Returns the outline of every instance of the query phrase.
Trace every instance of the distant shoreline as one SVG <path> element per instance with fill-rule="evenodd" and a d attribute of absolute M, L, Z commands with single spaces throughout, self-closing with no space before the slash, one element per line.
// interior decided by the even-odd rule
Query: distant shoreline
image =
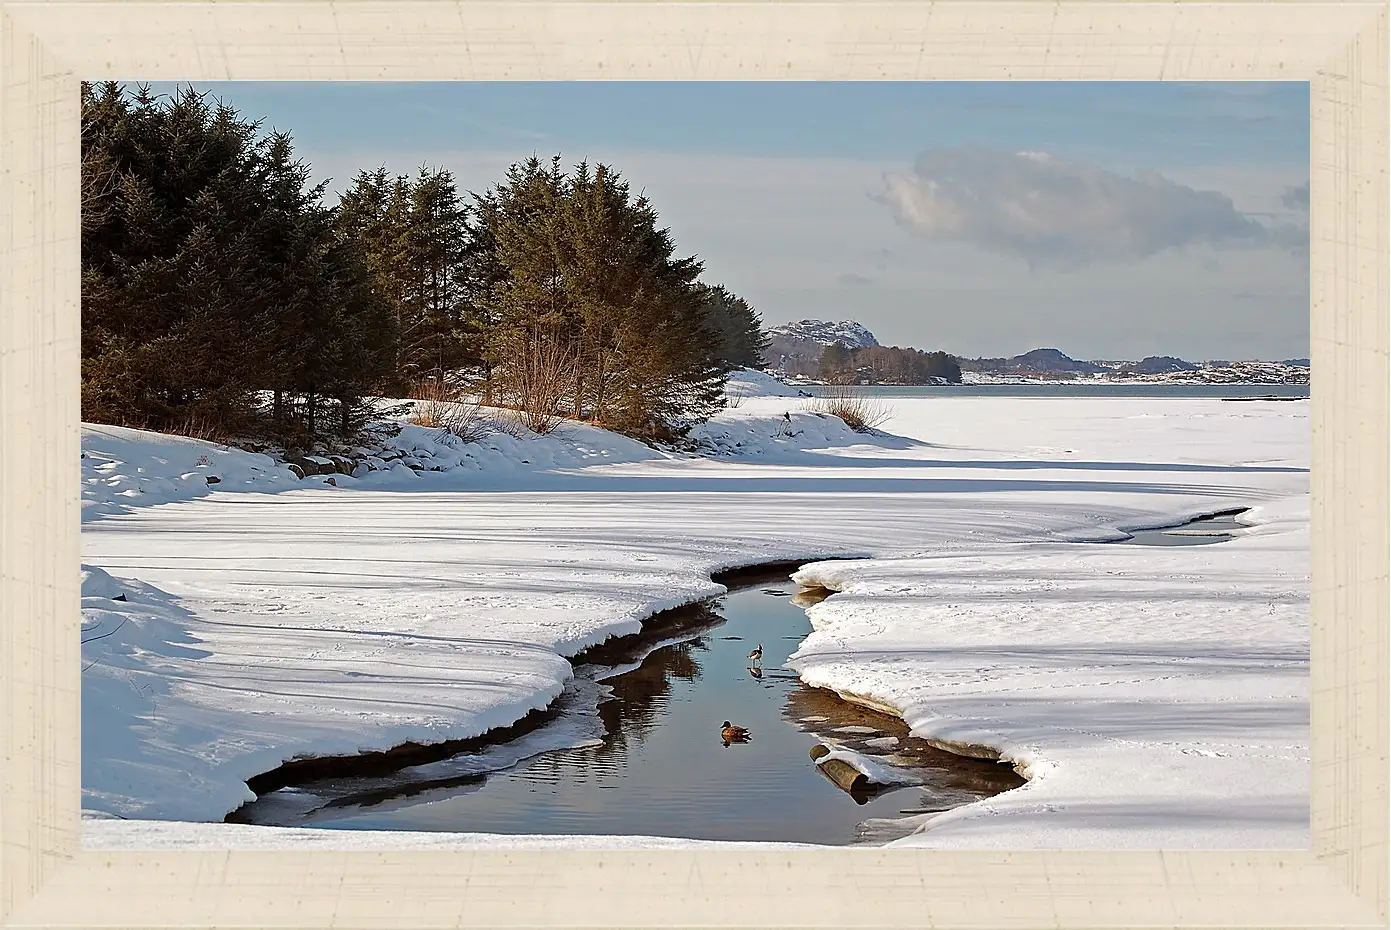
<path fill-rule="evenodd" d="M 1048 398 L 1179 397 L 1237 400 L 1307 400 L 1310 396 L 1309 383 L 1260 383 L 1149 381 L 1051 380 L 1029 379 L 1016 381 L 913 385 L 895 384 L 832 385 L 809 381 L 784 381 L 788 385 L 805 393 L 819 395 L 832 391 L 847 391 L 885 397 L 932 396 L 946 398 L 996 397 L 1007 396 Z"/>
<path fill-rule="evenodd" d="M 1090 387 L 1094 386 L 1131 387 L 1234 387 L 1269 388 L 1308 387 L 1310 381 L 1198 381 L 1159 379 L 1106 379 L 1092 378 L 1056 379 L 1031 377 L 976 379 L 957 382 L 938 381 L 923 383 L 880 382 L 843 385 L 820 380 L 772 376 L 791 387 L 926 387 L 965 388 L 995 386 L 1067 386 Z"/>

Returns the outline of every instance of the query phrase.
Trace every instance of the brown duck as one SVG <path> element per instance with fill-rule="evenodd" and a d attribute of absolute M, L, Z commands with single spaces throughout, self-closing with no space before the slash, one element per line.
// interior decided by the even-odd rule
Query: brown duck
<path fill-rule="evenodd" d="M 749 730 L 743 727 L 733 725 L 728 721 L 724 721 L 722 725 L 721 736 L 726 743 L 733 742 L 746 742 L 751 735 Z"/>

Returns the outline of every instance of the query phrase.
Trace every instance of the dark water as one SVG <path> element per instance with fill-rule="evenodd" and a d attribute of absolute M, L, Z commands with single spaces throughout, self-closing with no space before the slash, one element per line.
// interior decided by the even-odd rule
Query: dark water
<path fill-rule="evenodd" d="M 1179 526 L 1156 529 L 1133 531 L 1128 539 L 1120 540 L 1121 544 L 1161 546 L 1208 545 L 1231 539 L 1244 525 L 1236 520 L 1237 513 L 1198 518 Z"/>
<path fill-rule="evenodd" d="M 1020 785 L 1022 781 L 1007 765 L 953 756 L 909 737 L 902 721 L 846 703 L 830 692 L 806 687 L 781 665 L 811 629 L 803 607 L 814 600 L 787 581 L 738 590 L 717 601 L 701 635 L 654 650 L 633 669 L 601 680 L 613 695 L 593 709 L 594 678 L 604 675 L 592 667 L 578 669 L 573 712 L 521 741 L 551 739 L 584 721 L 585 688 L 590 689 L 594 745 L 540 753 L 507 770 L 489 774 L 469 773 L 466 758 L 410 769 L 386 778 L 327 781 L 270 793 L 242 810 L 240 820 L 289 826 L 525 834 L 645 835 L 720 840 L 805 842 L 836 845 L 881 842 L 912 832 L 905 813 L 949 808 Z M 807 754 L 812 746 L 827 739 L 909 770 L 924 783 L 852 797 L 823 776 Z M 750 742 L 724 745 L 719 730 L 724 719 L 752 730 Z M 761 674 L 750 671 L 747 653 L 760 643 L 764 649 Z"/>
<path fill-rule="evenodd" d="M 1255 399 L 1270 397 L 1285 398 L 1308 398 L 1311 392 L 1308 384 L 1247 385 L 1225 384 L 1094 384 L 1080 383 L 1076 384 L 1007 384 L 906 386 L 872 385 L 834 388 L 838 391 L 849 391 L 884 398 L 940 397 L 1157 397 Z M 800 389 L 818 396 L 828 388 L 816 385 L 799 385 Z"/>

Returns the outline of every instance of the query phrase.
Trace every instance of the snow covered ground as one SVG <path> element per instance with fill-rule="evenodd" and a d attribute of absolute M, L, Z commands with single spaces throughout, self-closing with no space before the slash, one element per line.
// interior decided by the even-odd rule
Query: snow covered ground
<path fill-rule="evenodd" d="M 720 592 L 711 571 L 766 560 L 872 555 L 874 560 L 812 564 L 798 578 L 842 592 L 810 610 L 814 630 L 791 662 L 804 679 L 901 714 L 917 734 L 956 747 L 1000 752 L 1033 779 L 1023 788 L 947 813 L 923 816 L 923 830 L 900 843 L 935 847 L 1299 847 L 1308 845 L 1308 404 L 1148 398 L 894 398 L 890 434 L 863 436 L 814 411 L 815 400 L 749 372 L 731 390 L 742 399 L 693 436 L 702 453 L 665 453 L 587 426 L 567 425 L 554 437 L 522 439 L 499 433 L 475 444 L 441 442 L 436 432 L 408 426 L 392 443 L 444 471 L 385 469 L 358 477 L 296 479 L 268 458 L 188 440 L 96 425 L 83 428 L 83 778 L 87 844 L 105 846 L 318 844 L 432 847 L 494 844 L 671 845 L 667 841 L 374 835 L 160 821 L 216 821 L 251 797 L 244 780 L 298 755 L 334 754 L 476 735 L 551 702 L 571 677 L 567 657 L 612 635 L 633 632 L 651 612 Z M 1175 548 L 1093 544 L 1213 511 L 1253 505 L 1247 532 L 1221 545 Z"/>

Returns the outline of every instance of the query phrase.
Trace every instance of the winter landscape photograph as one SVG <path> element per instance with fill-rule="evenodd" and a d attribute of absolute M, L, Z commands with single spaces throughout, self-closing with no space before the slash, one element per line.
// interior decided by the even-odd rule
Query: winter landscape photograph
<path fill-rule="evenodd" d="M 580 83 L 129 83 L 82 85 L 81 738 L 83 844 L 99 849 L 804 848 L 1299 850 L 1310 846 L 1309 95 L 1307 83 Z"/>

